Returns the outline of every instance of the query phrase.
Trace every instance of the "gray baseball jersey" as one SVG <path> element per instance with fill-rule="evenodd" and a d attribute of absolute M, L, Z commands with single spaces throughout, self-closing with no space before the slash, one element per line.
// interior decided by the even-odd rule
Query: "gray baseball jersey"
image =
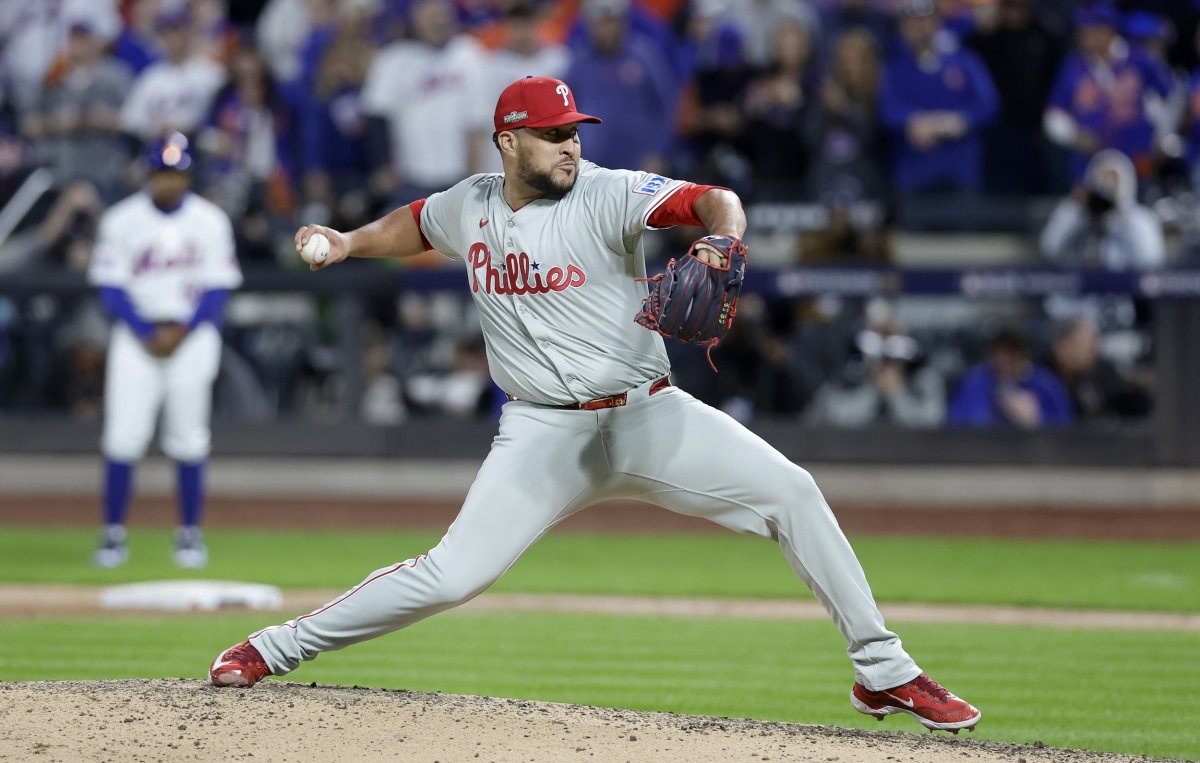
<path fill-rule="evenodd" d="M 480 314 L 492 377 L 503 390 L 520 399 L 545 404 L 581 402 L 619 393 L 668 373 L 669 363 L 661 337 L 632 321 L 647 293 L 646 285 L 635 280 L 646 276 L 642 239 L 650 214 L 685 183 L 649 173 L 606 169 L 582 160 L 577 185 L 562 199 L 539 199 L 514 212 L 503 197 L 503 174 L 477 174 L 428 199 L 419 216 L 422 232 L 438 251 L 464 260 L 472 295 Z"/>
<path fill-rule="evenodd" d="M 572 514 L 604 499 L 636 499 L 778 542 L 792 568 L 825 607 L 846 640 L 858 681 L 872 691 L 902 685 L 922 672 L 883 621 L 858 561 L 811 476 L 727 415 L 664 383 L 669 367 L 661 337 L 633 322 L 646 294 L 642 235 L 653 212 L 685 184 L 652 174 L 609 170 L 584 162 L 574 188 L 560 199 L 539 199 L 515 212 L 504 201 L 502 175 L 478 175 L 428 199 L 420 209 L 420 226 L 427 240 L 443 253 L 463 258 L 473 298 L 479 309 L 493 377 L 515 399 L 504 406 L 498 434 L 458 516 L 439 543 L 426 554 L 378 570 L 327 606 L 249 637 L 276 676 L 321 653 L 399 629 L 472 598 L 498 578 L 545 532 Z M 623 405 L 585 411 L 560 407 L 624 393 Z"/>

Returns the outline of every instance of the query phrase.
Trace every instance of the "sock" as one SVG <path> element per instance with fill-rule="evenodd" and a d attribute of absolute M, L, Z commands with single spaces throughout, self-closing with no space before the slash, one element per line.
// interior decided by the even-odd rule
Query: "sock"
<path fill-rule="evenodd" d="M 178 495 L 180 514 L 180 526 L 185 527 L 198 527 L 200 523 L 204 501 L 204 477 L 205 461 L 191 463 L 178 463 Z"/>
<path fill-rule="evenodd" d="M 131 495 L 133 464 L 114 461 L 108 458 L 105 463 L 103 510 L 104 514 L 104 524 L 109 525 L 124 525 Z"/>

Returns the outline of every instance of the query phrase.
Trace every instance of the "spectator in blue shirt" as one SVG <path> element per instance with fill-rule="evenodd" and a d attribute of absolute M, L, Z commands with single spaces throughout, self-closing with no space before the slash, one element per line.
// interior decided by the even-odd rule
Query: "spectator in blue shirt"
<path fill-rule="evenodd" d="M 972 52 L 961 48 L 952 36 L 941 33 L 941 17 L 933 0 L 908 0 L 902 12 L 899 31 L 902 43 L 888 61 L 880 90 L 880 118 L 892 137 L 894 185 L 901 191 L 977 190 L 981 184 L 982 166 L 981 129 L 994 118 L 999 104 L 996 89 L 981 60 Z"/>
<path fill-rule="evenodd" d="M 744 68 L 747 64 L 744 35 L 721 0 L 700 0 L 684 11 L 682 47 L 687 58 L 686 71 L 697 74 L 713 71 Z"/>
<path fill-rule="evenodd" d="M 644 37 L 629 33 L 629 0 L 590 0 L 583 6 L 589 42 L 574 52 L 572 62 L 564 79 L 572 85 L 577 101 L 589 104 L 590 113 L 604 120 L 606 129 L 588 132 L 585 137 L 587 157 L 601 166 L 617 169 L 644 169 L 663 172 L 675 115 L 676 93 L 670 60 Z"/>
<path fill-rule="evenodd" d="M 579 0 L 581 12 L 567 31 L 565 45 L 573 51 L 588 48 L 593 38 L 593 19 L 606 14 L 623 17 L 626 37 L 639 38 L 644 43 L 656 49 L 668 63 L 673 83 L 676 88 L 682 88 L 691 77 L 693 61 L 686 42 L 680 39 L 676 28 L 661 17 L 634 0 Z M 565 5 L 569 7 L 572 3 L 559 3 L 547 2 L 546 6 Z M 512 5 L 511 0 L 506 0 L 503 4 Z"/>
<path fill-rule="evenodd" d="M 1154 147 L 1155 131 L 1147 101 L 1169 97 L 1169 82 L 1144 54 L 1136 53 L 1117 32 L 1118 13 L 1112 6 L 1100 3 L 1078 11 L 1078 51 L 1065 59 L 1056 76 L 1044 122 L 1047 135 L 1056 143 L 1071 150 L 1072 180 L 1083 177 L 1089 157 L 1104 148 L 1114 148 L 1131 157 L 1140 170 L 1145 170 Z"/>
<path fill-rule="evenodd" d="M 970 368 L 964 376 L 948 408 L 947 423 L 953 426 L 988 427 L 1012 427 L 1027 430 L 1066 425 L 1073 421 L 1073 411 L 1069 394 L 1059 379 L 1049 370 L 1033 363 L 1028 341 L 1019 331 L 1004 327 L 990 339 L 988 360 Z"/>
<path fill-rule="evenodd" d="M 125 63 L 134 75 L 140 74 L 142 70 L 162 59 L 163 54 L 155 33 L 155 20 L 161 5 L 153 0 L 132 0 L 128 5 L 129 22 L 114 42 L 111 51 L 113 57 Z"/>
<path fill-rule="evenodd" d="M 308 105 L 301 114 L 302 155 L 304 159 L 304 194 L 308 207 L 304 212 L 322 220 L 340 221 L 342 228 L 352 228 L 365 223 L 373 205 L 368 190 L 371 169 L 367 147 L 368 119 L 362 105 L 362 87 L 376 51 L 374 36 L 376 18 L 370 3 L 360 2 L 342 4 L 327 40 L 313 63 Z"/>
<path fill-rule="evenodd" d="M 230 81 L 216 96 L 206 124 L 199 132 L 197 141 L 202 161 L 198 169 L 198 183 L 206 195 L 242 224 L 237 227 L 238 250 L 243 259 L 273 260 L 277 242 L 295 210 L 294 183 L 296 178 L 299 130 L 295 113 L 278 91 L 262 56 L 254 49 L 244 49 L 238 53 L 230 68 Z"/>

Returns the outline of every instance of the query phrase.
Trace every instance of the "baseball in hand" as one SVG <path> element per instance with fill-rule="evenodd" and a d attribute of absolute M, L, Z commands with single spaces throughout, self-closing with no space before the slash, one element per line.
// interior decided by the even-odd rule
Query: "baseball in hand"
<path fill-rule="evenodd" d="M 325 261 L 330 251 L 330 243 L 328 238 L 322 233 L 313 233 L 300 250 L 301 259 L 306 263 L 311 264 L 320 264 Z"/>

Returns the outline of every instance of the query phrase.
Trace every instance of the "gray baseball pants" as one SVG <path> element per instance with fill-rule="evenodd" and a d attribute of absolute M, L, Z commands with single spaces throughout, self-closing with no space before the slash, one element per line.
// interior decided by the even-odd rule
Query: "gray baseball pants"
<path fill-rule="evenodd" d="M 491 586 L 540 536 L 570 515 L 604 499 L 637 499 L 686 515 L 706 518 L 727 528 L 777 541 L 790 565 L 826 609 L 846 641 L 857 679 L 869 690 L 884 690 L 910 681 L 922 672 L 905 651 L 898 636 L 887 629 L 859 562 L 812 477 L 735 420 L 673 386 L 649 396 L 649 382 L 631 391 L 626 406 L 592 411 L 563 410 L 515 400 L 504 406 L 498 433 L 459 514 L 439 543 L 426 554 L 373 572 L 364 581 L 322 608 L 249 637 L 277 676 L 320 654 L 389 633 L 467 601 Z"/>

